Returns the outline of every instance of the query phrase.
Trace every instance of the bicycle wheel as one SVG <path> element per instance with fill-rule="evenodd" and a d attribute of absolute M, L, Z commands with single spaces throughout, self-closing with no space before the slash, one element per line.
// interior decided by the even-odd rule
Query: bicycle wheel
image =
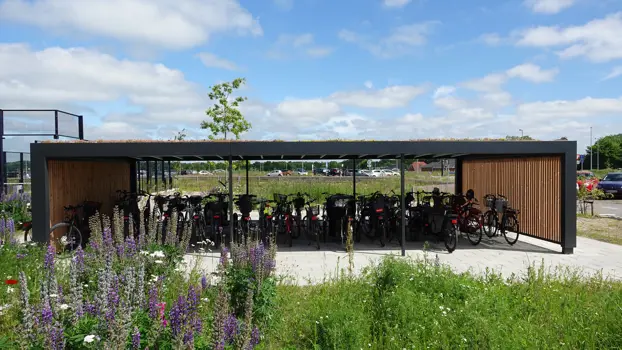
<path fill-rule="evenodd" d="M 379 235 L 380 245 L 381 247 L 385 247 L 386 231 L 386 225 L 384 224 L 384 220 L 382 220 L 378 223 Z"/>
<path fill-rule="evenodd" d="M 448 224 L 447 223 L 443 229 L 444 242 L 445 246 L 449 253 L 451 253 L 456 249 L 457 243 L 457 231 L 454 225 Z"/>
<path fill-rule="evenodd" d="M 469 241 L 473 246 L 479 244 L 482 238 L 482 225 L 480 225 L 482 218 L 478 216 L 473 215 L 469 215 L 465 220 L 465 224 L 467 232 L 467 237 Z"/>
<path fill-rule="evenodd" d="M 519 225 L 518 221 L 515 216 L 504 216 L 503 233 L 504 237 L 508 244 L 513 245 L 517 242 L 519 235 Z"/>
<path fill-rule="evenodd" d="M 483 220 L 483 230 L 486 235 L 490 238 L 494 237 L 497 233 L 498 227 L 498 218 L 496 214 L 492 211 L 488 210 L 484 215 Z"/>
<path fill-rule="evenodd" d="M 79 229 L 75 226 L 69 223 L 62 222 L 54 225 L 50 228 L 50 240 L 55 242 L 57 246 L 63 251 L 69 251 L 73 250 L 82 245 L 82 235 Z"/>

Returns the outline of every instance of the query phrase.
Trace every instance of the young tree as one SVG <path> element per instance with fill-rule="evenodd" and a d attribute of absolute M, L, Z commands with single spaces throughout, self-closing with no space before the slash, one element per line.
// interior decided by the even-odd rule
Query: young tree
<path fill-rule="evenodd" d="M 244 117 L 238 108 L 240 104 L 248 98 L 240 96 L 230 99 L 231 95 L 245 83 L 245 78 L 237 78 L 232 81 L 219 84 L 212 86 L 209 97 L 215 104 L 205 111 L 210 120 L 201 122 L 201 129 L 210 129 L 212 134 L 208 137 L 213 140 L 221 134 L 223 135 L 223 139 L 227 139 L 228 134 L 233 134 L 237 140 L 240 134 L 249 130 L 252 126 Z"/>

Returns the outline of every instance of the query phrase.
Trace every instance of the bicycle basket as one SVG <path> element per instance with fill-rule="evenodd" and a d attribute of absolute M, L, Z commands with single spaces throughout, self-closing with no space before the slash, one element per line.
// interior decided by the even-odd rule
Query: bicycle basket
<path fill-rule="evenodd" d="M 495 204 L 495 198 L 493 197 L 486 197 L 486 204 L 485 204 L 487 208 L 493 209 L 493 208 Z"/>
<path fill-rule="evenodd" d="M 243 214 L 247 214 L 251 212 L 252 208 L 251 197 L 244 195 L 239 197 L 238 206 L 240 210 Z"/>
<path fill-rule="evenodd" d="M 302 197 L 296 197 L 293 201 L 294 208 L 299 209 L 303 208 L 305 204 L 305 199 Z"/>
<path fill-rule="evenodd" d="M 311 216 L 318 216 L 320 211 L 319 206 L 314 206 L 316 207 L 311 207 L 310 210 Z"/>
<path fill-rule="evenodd" d="M 508 206 L 508 201 L 504 199 L 500 198 L 498 198 L 495 202 L 496 211 L 499 212 L 503 212 Z"/>
<path fill-rule="evenodd" d="M 342 198 L 335 198 L 334 203 L 334 207 L 340 208 L 344 208 L 348 205 L 349 201 L 349 199 L 345 197 L 340 197 Z"/>
<path fill-rule="evenodd" d="M 287 201 L 287 197 L 289 196 L 283 194 L 273 193 L 274 201 L 279 202 L 277 203 L 282 203 Z"/>

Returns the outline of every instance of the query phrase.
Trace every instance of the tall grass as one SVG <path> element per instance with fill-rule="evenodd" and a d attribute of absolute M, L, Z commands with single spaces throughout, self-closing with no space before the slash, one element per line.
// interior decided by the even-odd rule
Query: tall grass
<path fill-rule="evenodd" d="M 593 349 L 620 348 L 622 341 L 622 283 L 603 280 L 599 275 L 585 280 L 571 271 L 555 271 L 551 276 L 543 269 L 530 268 L 524 276 L 506 280 L 495 274 L 478 277 L 468 274 L 456 274 L 446 267 L 423 261 L 407 261 L 395 258 L 386 258 L 377 266 L 371 267 L 359 278 L 346 277 L 315 286 L 280 286 L 277 321 L 267 336 L 268 348 L 277 349 L 525 349 L 563 348 L 574 349 Z"/>

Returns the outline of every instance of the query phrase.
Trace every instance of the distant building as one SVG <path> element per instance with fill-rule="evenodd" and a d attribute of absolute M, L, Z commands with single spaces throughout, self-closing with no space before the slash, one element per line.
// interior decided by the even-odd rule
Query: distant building
<path fill-rule="evenodd" d="M 419 162 L 414 162 L 408 167 L 408 171 L 421 171 L 421 168 L 426 165 L 426 163 L 422 161 L 417 161 Z"/>
<path fill-rule="evenodd" d="M 447 159 L 443 162 L 439 161 L 430 163 L 425 165 L 421 167 L 421 171 L 426 171 L 430 172 L 435 171 L 441 171 L 442 169 L 443 164 L 444 162 L 445 169 L 451 172 L 455 171 L 455 163 L 456 165 L 455 159 Z"/>

